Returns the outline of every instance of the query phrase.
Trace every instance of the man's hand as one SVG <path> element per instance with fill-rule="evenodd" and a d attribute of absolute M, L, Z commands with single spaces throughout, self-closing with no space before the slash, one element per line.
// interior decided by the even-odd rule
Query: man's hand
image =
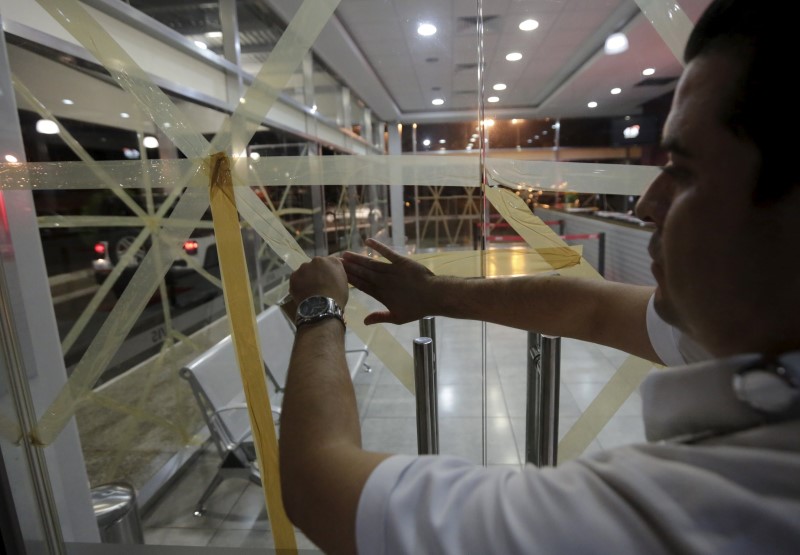
<path fill-rule="evenodd" d="M 349 292 L 347 278 L 340 258 L 333 256 L 315 257 L 310 261 L 302 264 L 290 277 L 290 293 L 295 302 L 299 303 L 313 295 L 321 295 L 332 298 L 338 303 L 340 307 L 344 308 L 348 300 Z"/>
<path fill-rule="evenodd" d="M 435 278 L 434 274 L 422 265 L 409 258 L 396 253 L 388 247 L 373 239 L 369 239 L 364 243 L 390 261 L 386 263 L 369 257 L 346 251 L 343 256 L 344 267 L 349 281 L 352 285 L 370 295 L 386 306 L 388 310 L 370 313 L 364 320 L 365 324 L 387 323 L 402 324 L 433 314 L 433 304 L 434 298 L 432 285 Z"/>

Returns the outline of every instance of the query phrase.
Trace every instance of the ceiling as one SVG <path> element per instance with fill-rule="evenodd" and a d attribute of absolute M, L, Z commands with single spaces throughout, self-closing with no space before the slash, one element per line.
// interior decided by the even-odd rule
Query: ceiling
<path fill-rule="evenodd" d="M 711 0 L 674 0 L 661 3 L 656 0 L 426 0 L 341 0 L 333 16 L 313 46 L 318 60 L 347 85 L 383 121 L 428 123 L 477 120 L 480 82 L 479 76 L 478 21 L 482 21 L 483 97 L 499 96 L 499 103 L 484 103 L 486 117 L 513 118 L 573 118 L 626 116 L 641 113 L 643 104 L 673 91 L 682 67 L 659 34 L 640 11 L 637 2 L 665 10 L 675 10 L 676 1 L 693 23 Z M 236 0 L 243 66 L 254 73 L 264 62 L 301 2 L 297 0 Z M 206 32 L 221 30 L 218 0 L 127 0 L 128 4 L 192 40 L 202 39 L 217 53 L 222 51 L 222 39 L 208 39 Z M 624 30 L 631 45 L 626 52 L 612 56 L 602 53 L 607 35 Z M 436 24 L 437 34 L 426 38 L 417 34 L 417 26 L 422 21 Z M 540 27 L 528 33 L 517 28 L 521 20 L 535 18 Z M 522 53 L 520 62 L 505 61 L 505 55 L 512 51 Z M 505 83 L 508 89 L 498 92 L 492 91 L 494 83 Z M 644 78 L 642 69 L 653 67 L 656 74 Z M 433 98 L 445 99 L 441 107 L 432 105 Z M 609 93 L 614 86 L 622 89 L 619 95 Z M 588 101 L 597 101 L 597 108 L 588 108 Z M 483 18 L 477 18 L 480 4 Z"/>
<path fill-rule="evenodd" d="M 499 103 L 485 103 L 486 114 L 501 117 L 606 117 L 639 114 L 643 103 L 673 91 L 682 66 L 638 7 L 641 2 L 665 13 L 679 6 L 693 23 L 711 0 L 465 0 L 342 0 L 315 45 L 315 54 L 359 96 L 382 120 L 408 123 L 475 120 L 478 108 L 479 90 L 478 20 L 483 25 L 484 97 L 499 95 Z M 256 71 L 267 57 L 286 23 L 302 3 L 297 0 L 236 0 L 243 66 Z M 221 29 L 218 2 L 189 0 L 128 0 L 131 5 L 190 38 L 205 40 L 213 50 L 221 52 L 221 39 L 206 39 L 204 33 Z M 604 39 L 617 30 L 626 33 L 630 46 L 626 52 L 612 56 L 603 54 Z M 439 29 L 435 36 L 423 37 L 415 32 L 420 21 L 432 23 Z M 517 28 L 521 20 L 535 18 L 540 27 L 528 33 Z M 512 50 L 524 54 L 519 62 L 506 62 L 505 55 Z M 496 83 L 505 83 L 508 89 L 496 94 L 491 88 Z M 643 77 L 642 69 L 655 68 L 655 75 Z M 445 99 L 442 106 L 431 105 L 434 98 Z M 609 93 L 615 86 L 623 89 L 619 95 Z M 599 104 L 593 110 L 586 105 L 593 100 Z"/>

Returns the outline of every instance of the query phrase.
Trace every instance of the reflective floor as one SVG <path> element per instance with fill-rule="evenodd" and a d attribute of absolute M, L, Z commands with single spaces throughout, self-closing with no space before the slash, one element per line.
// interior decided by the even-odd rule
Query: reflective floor
<path fill-rule="evenodd" d="M 526 376 L 526 332 L 489 324 L 483 329 L 480 323 L 438 317 L 435 322 L 437 342 L 440 453 L 461 455 L 481 465 L 483 459 L 481 416 L 483 412 L 481 389 L 483 333 L 486 337 L 486 464 L 521 466 L 525 452 Z M 208 448 L 143 517 L 146 543 L 167 545 L 273 547 L 263 493 L 260 487 L 241 480 L 226 480 L 209 500 L 207 514 L 199 518 L 192 515 L 195 502 L 215 472 L 219 459 L 214 448 Z M 365 448 L 378 451 L 413 454 L 417 452 L 414 398 L 397 379 L 373 354 L 368 359 L 372 372 L 361 371 L 355 378 Z M 563 437 L 592 402 L 627 356 L 624 352 L 571 339 L 562 339 L 559 436 Z M 621 407 L 583 453 L 589 453 L 644 440 L 641 418 L 641 398 L 635 392 Z M 388 326 L 400 343 L 411 349 L 413 339 L 419 335 L 418 324 Z M 298 531 L 298 549 L 316 550 L 314 545 Z"/>

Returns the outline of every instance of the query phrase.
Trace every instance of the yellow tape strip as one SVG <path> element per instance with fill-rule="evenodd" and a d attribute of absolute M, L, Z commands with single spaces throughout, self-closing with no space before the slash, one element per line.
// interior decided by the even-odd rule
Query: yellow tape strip
<path fill-rule="evenodd" d="M 170 217 L 170 221 L 191 220 L 199 221 L 208 206 L 208 188 L 192 187 L 182 193 L 183 186 L 193 180 L 206 161 L 203 157 L 209 149 L 209 144 L 202 136 L 188 128 L 176 107 L 90 15 L 75 0 L 37 0 L 60 23 L 102 61 L 123 87 L 131 93 L 171 140 L 189 157 L 194 157 L 186 173 L 170 176 L 179 183 L 156 214 L 161 218 L 179 195 L 183 194 Z M 91 389 L 108 364 L 131 329 L 174 259 L 155 249 L 150 250 L 102 327 L 75 368 L 67 383 L 44 413 L 32 435 L 34 442 L 45 446 L 53 441 L 75 411 L 77 404 Z M 303 24 L 309 24 L 308 17 L 299 21 L 295 17 L 275 48 L 285 41 L 296 43 L 296 36 L 302 36 L 311 44 L 316 38 L 305 31 Z M 84 164 L 55 164 L 41 169 L 46 172 L 54 170 L 48 179 L 64 182 L 65 174 L 79 170 L 97 180 L 92 171 L 87 172 Z M 13 165 L 4 165 L 0 170 L 3 184 L 9 177 L 11 186 L 26 186 L 32 182 Z M 290 64 L 293 60 L 271 57 L 258 75 L 268 75 L 271 69 Z M 95 307 L 86 309 L 69 334 L 76 338 L 87 322 Z M 187 230 L 171 233 L 172 241 L 182 243 L 190 235 Z M 292 62 L 298 66 L 305 52 L 294 50 L 289 53 L 297 58 Z M 151 181 L 159 185 L 171 177 L 163 173 Z M 307 14 L 317 2 L 305 2 L 300 10 Z M 150 167 L 137 161 L 134 165 L 140 173 Z M 318 33 L 323 25 L 318 23 L 309 27 Z M 93 300 L 99 302 L 102 286 Z M 276 71 L 288 79 L 286 71 Z M 222 142 L 220 133 L 214 143 Z M 331 0 L 326 0 L 326 6 L 331 7 Z M 317 15 L 324 22 L 328 18 Z M 241 104 L 236 111 L 244 110 Z"/>
<path fill-rule="evenodd" d="M 252 167 L 249 179 L 245 170 L 236 174 L 235 186 L 342 185 L 389 184 L 393 172 L 403 176 L 402 185 L 475 187 L 479 185 L 474 176 L 475 163 L 472 158 L 461 156 L 444 156 L 405 155 L 380 157 L 376 156 L 296 157 L 270 157 L 248 162 Z M 500 159 L 487 162 L 493 181 L 513 190 L 547 190 L 610 194 L 640 195 L 658 174 L 659 168 L 651 166 L 530 161 Z M 96 175 L 83 163 L 62 163 L 0 164 L 0 189 L 64 190 L 107 188 L 107 182 Z M 143 169 L 141 162 L 118 161 L 112 162 L 95 162 L 93 166 L 102 169 L 119 188 L 143 188 L 143 172 L 150 176 L 155 186 L 170 190 L 183 185 L 177 177 L 196 172 L 196 160 L 149 160 Z M 199 177 L 190 185 L 200 186 Z"/>
<path fill-rule="evenodd" d="M 61 123 L 33 94 L 24 84 L 13 76 L 13 83 L 16 94 L 23 98 L 44 118 L 55 122 L 59 130 L 59 135 L 77 156 L 95 172 L 102 181 L 106 183 L 108 189 L 116 196 L 137 216 L 145 217 L 146 213 L 130 196 L 127 192 L 117 187 L 108 175 L 104 174 L 101 169 L 94 164 L 94 160 L 65 127 Z"/>
<path fill-rule="evenodd" d="M 561 269 L 578 264 L 581 258 L 579 254 L 571 248 L 543 221 L 532 213 L 527 203 L 514 193 L 507 189 L 485 187 L 485 194 L 495 208 L 512 227 L 553 269 Z"/>
<path fill-rule="evenodd" d="M 77 0 L 36 0 L 54 19 L 100 61 L 119 85 L 133 95 L 140 107 L 187 158 L 203 158 L 208 152 L 208 143 L 202 135 L 191 127 L 190 119 L 185 117 L 171 100 L 158 86 L 153 83 L 150 77 L 89 13 Z"/>
<path fill-rule="evenodd" d="M 559 443 L 558 448 L 558 462 L 561 463 L 580 456 L 633 392 L 638 389 L 641 382 L 653 366 L 651 362 L 631 355 L 624 362 Z"/>
<path fill-rule="evenodd" d="M 635 0 L 640 9 L 660 35 L 678 61 L 683 61 L 683 51 L 693 26 L 687 15 L 681 8 L 676 0 Z"/>
<path fill-rule="evenodd" d="M 273 535 L 277 549 L 297 551 L 293 527 L 285 513 L 282 503 L 278 461 L 278 446 L 256 328 L 254 309 L 244 252 L 238 213 L 233 188 L 228 157 L 223 152 L 211 156 L 212 171 L 210 189 L 210 201 L 214 224 L 223 282 L 223 291 L 230 322 L 232 338 L 244 388 L 262 480 Z"/>

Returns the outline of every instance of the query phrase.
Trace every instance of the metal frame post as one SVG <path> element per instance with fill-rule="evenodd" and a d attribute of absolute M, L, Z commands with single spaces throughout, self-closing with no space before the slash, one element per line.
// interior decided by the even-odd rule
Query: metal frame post
<path fill-rule="evenodd" d="M 605 277 L 605 263 L 606 241 L 606 236 L 605 232 L 598 232 L 598 271 L 601 276 Z"/>
<path fill-rule="evenodd" d="M 432 417 L 432 446 L 434 454 L 439 452 L 438 404 L 437 365 L 436 340 L 435 317 L 431 316 L 425 316 L 419 321 L 420 335 L 423 337 L 429 337 L 432 341 L 432 359 L 430 377 L 431 389 L 430 402 Z"/>
<path fill-rule="evenodd" d="M 434 445 L 434 427 L 432 403 L 433 393 L 432 371 L 433 361 L 433 340 L 427 336 L 414 339 L 413 347 L 415 376 L 418 454 L 438 454 L 438 445 Z"/>
<path fill-rule="evenodd" d="M 534 332 L 528 332 L 528 371 L 526 421 L 526 442 L 525 447 L 526 461 L 538 466 L 555 465 L 557 461 L 558 427 L 558 419 L 560 384 L 560 337 L 545 336 Z"/>

